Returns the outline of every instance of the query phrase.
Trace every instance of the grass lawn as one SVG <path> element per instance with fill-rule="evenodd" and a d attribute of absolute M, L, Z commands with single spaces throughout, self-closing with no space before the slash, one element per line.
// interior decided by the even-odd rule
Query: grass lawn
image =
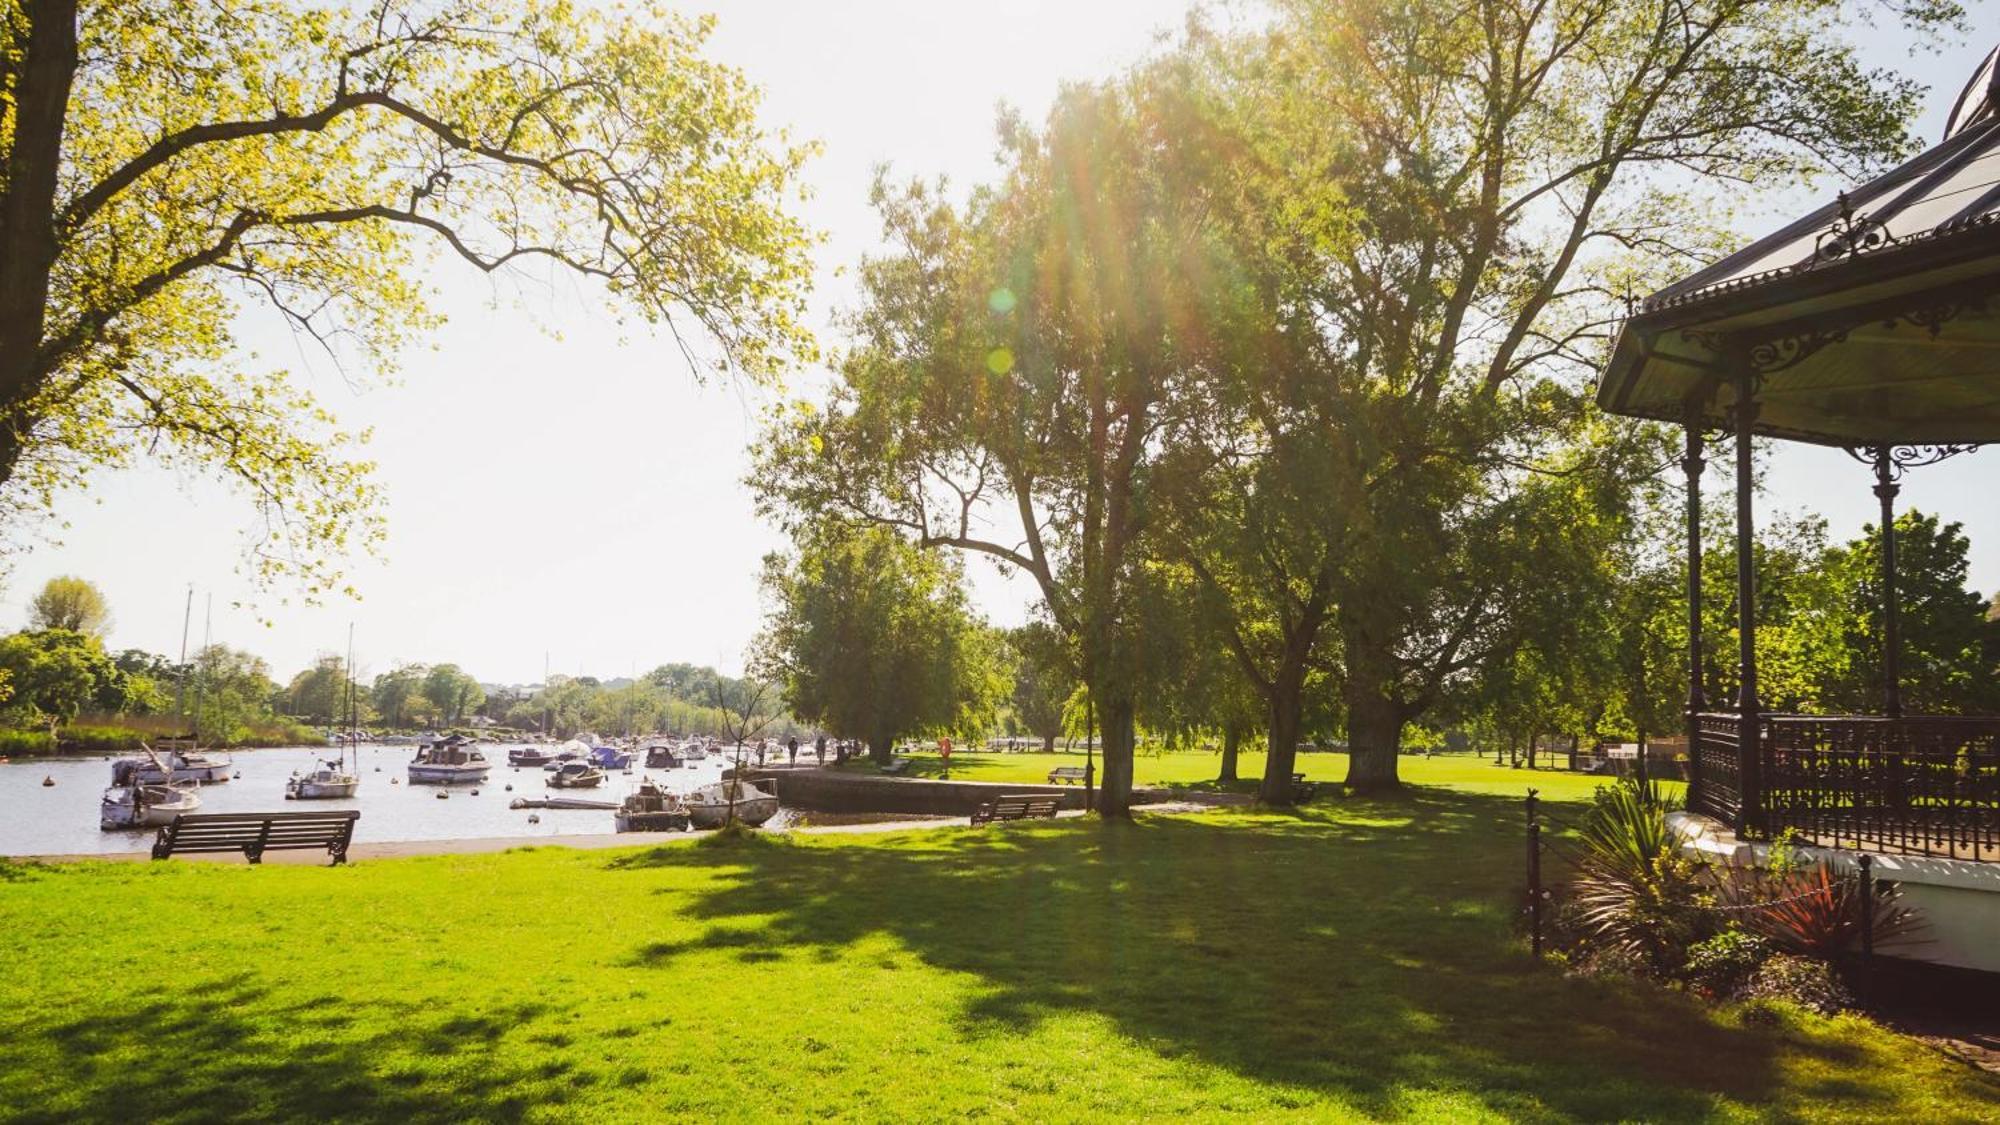
<path fill-rule="evenodd" d="M 1430 786 L 1444 786 L 1464 792 L 1520 797 L 1532 786 L 1549 799 L 1583 799 L 1609 779 L 1564 771 L 1516 769 L 1465 753 L 1427 757 L 1406 754 L 1399 759 L 1399 775 L 1408 783 Z M 948 775 L 955 780 L 1044 783 L 1051 770 L 1059 766 L 1082 766 L 1085 760 L 1083 753 L 953 751 Z M 1138 754 L 1134 778 L 1139 786 L 1184 786 L 1213 782 L 1219 767 L 1219 753 L 1194 750 Z M 1346 776 L 1348 761 L 1345 753 L 1300 753 L 1294 768 L 1315 782 L 1338 783 Z M 1240 789 L 1253 791 L 1265 765 L 1265 753 L 1244 751 L 1239 758 Z M 904 755 L 912 761 L 909 776 L 934 777 L 944 774 L 944 765 L 934 750 Z M 849 763 L 848 769 L 873 771 L 873 765 L 865 760 Z"/>
<path fill-rule="evenodd" d="M 2000 1119 L 2000 1085 L 1975 1070 L 1861 1020 L 1791 1016 L 1764 1028 L 1649 988 L 1569 979 L 1529 961 L 1509 927 L 1521 853 L 1515 800 L 1439 789 L 1392 801 L 1331 799 L 1299 816 L 1240 813 L 1150 817 L 1115 829 L 1080 820 L 888 835 L 810 836 L 601 852 L 544 848 L 494 855 L 366 862 L 349 869 L 173 863 L 0 868 L 0 1121 L 346 1118 L 390 1120 L 902 1119 L 1246 1116 L 1259 1119 L 1952 1121 Z"/>

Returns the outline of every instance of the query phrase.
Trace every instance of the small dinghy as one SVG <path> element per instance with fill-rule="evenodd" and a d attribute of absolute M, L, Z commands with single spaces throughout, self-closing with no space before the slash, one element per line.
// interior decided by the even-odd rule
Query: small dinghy
<path fill-rule="evenodd" d="M 732 819 L 753 826 L 762 825 L 778 812 L 778 798 L 748 782 L 729 780 L 697 789 L 686 798 L 692 825 L 697 828 L 720 828 Z"/>
<path fill-rule="evenodd" d="M 571 761 L 565 763 L 548 778 L 548 785 L 552 788 L 591 788 L 600 785 L 604 780 L 606 775 L 602 769 L 587 762 Z"/>
<path fill-rule="evenodd" d="M 615 827 L 617 832 L 686 831 L 692 823 L 689 808 L 676 796 L 649 782 L 642 782 L 634 793 L 624 799 L 614 816 Z"/>

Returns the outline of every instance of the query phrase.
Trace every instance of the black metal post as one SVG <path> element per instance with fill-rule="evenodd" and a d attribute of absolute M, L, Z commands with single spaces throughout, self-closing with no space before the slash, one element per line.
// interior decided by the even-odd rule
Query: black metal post
<path fill-rule="evenodd" d="M 1703 455 L 1702 408 L 1698 402 L 1690 402 L 1685 430 L 1685 452 L 1681 462 L 1686 478 L 1687 539 L 1688 683 L 1686 729 L 1690 775 L 1690 803 L 1699 808 L 1702 779 L 1700 764 L 1700 715 L 1707 707 L 1703 685 L 1702 598 L 1701 478 L 1705 464 Z"/>
<path fill-rule="evenodd" d="M 1538 790 L 1530 787 L 1526 800 L 1527 832 L 1527 869 L 1532 955 L 1539 960 L 1543 949 L 1542 916 L 1543 910 L 1543 892 L 1540 873 L 1540 826 L 1538 820 Z"/>
<path fill-rule="evenodd" d="M 1086 811 L 1094 811 L 1094 697 L 1087 691 L 1086 698 L 1087 728 L 1086 733 L 1086 763 L 1084 780 L 1086 800 Z"/>
<path fill-rule="evenodd" d="M 1872 930 L 1875 911 L 1875 893 L 1872 872 L 1872 856 L 1863 852 L 1858 858 L 1861 910 L 1861 940 L 1864 963 L 1872 965 L 1873 949 L 1873 935 Z"/>
<path fill-rule="evenodd" d="M 1883 640 L 1884 714 L 1891 718 L 1900 717 L 1902 713 L 1900 694 L 1900 632 L 1894 505 L 1899 488 L 1895 481 L 1891 447 L 1879 446 L 1873 450 L 1876 481 L 1873 491 L 1880 503 L 1884 631 Z"/>
<path fill-rule="evenodd" d="M 1739 807 L 1735 830 L 1739 835 L 1754 832 L 1761 827 L 1761 803 L 1759 725 L 1761 705 L 1757 695 L 1755 636 L 1754 514 L 1753 507 L 1754 469 L 1752 427 L 1757 411 L 1754 399 L 1756 380 L 1745 356 L 1739 356 L 1735 385 L 1736 489 L 1739 656 Z"/>

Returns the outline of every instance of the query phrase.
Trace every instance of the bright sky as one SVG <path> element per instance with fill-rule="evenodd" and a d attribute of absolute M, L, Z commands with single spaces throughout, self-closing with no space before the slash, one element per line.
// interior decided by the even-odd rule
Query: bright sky
<path fill-rule="evenodd" d="M 323 651 L 342 649 L 352 621 L 364 677 L 405 661 L 457 662 L 486 682 L 538 682 L 544 670 L 614 677 L 675 660 L 736 668 L 761 615 L 756 581 L 762 554 L 782 544 L 754 517 L 743 477 L 760 404 L 728 384 L 694 385 L 671 342 L 640 336 L 623 342 L 608 316 L 562 285 L 554 292 L 501 288 L 443 259 L 435 278 L 451 321 L 426 348 L 405 357 L 403 385 L 355 393 L 328 364 L 261 319 L 241 331 L 267 365 L 292 367 L 350 426 L 375 428 L 374 456 L 390 496 L 390 537 L 383 562 L 356 560 L 351 570 L 364 598 L 313 608 L 262 603 L 268 625 L 230 604 L 253 593 L 239 569 L 250 508 L 220 485 L 148 469 L 107 476 L 63 509 L 71 528 L 20 559 L 0 592 L 0 628 L 25 621 L 27 601 L 50 575 L 77 573 L 105 590 L 115 614 L 111 645 L 178 653 L 187 586 L 196 586 L 194 644 L 201 642 L 203 598 L 214 594 L 214 639 L 264 655 L 282 681 Z M 1039 117 L 1064 79 L 1101 77 L 1130 61 L 1182 20 L 1188 0 L 962 2 L 958 0 L 707 0 L 721 20 L 713 50 L 766 88 L 765 120 L 822 143 L 807 220 L 828 234 L 817 301 L 823 314 L 852 298 L 852 279 L 838 272 L 876 245 L 878 228 L 866 201 L 872 167 L 886 161 L 905 174 L 946 174 L 961 186 L 991 175 L 994 109 L 1003 100 Z M 1965 522 L 1974 543 L 1974 582 L 1984 590 L 2000 589 L 2000 502 L 1991 486 L 1999 449 L 1912 474 L 1903 501 Z M 1772 478 L 1786 505 L 1826 514 L 1836 536 L 1851 536 L 1874 512 L 1867 471 L 1837 451 L 1785 450 Z M 1912 58 L 1886 35 L 1870 47 L 1879 65 L 1916 69 L 1936 84 L 1919 130 L 1935 139 L 1950 101 L 1991 41 L 1981 34 L 1942 57 Z M 1000 621 L 1018 620 L 1026 590 L 973 565 L 986 610 Z"/>

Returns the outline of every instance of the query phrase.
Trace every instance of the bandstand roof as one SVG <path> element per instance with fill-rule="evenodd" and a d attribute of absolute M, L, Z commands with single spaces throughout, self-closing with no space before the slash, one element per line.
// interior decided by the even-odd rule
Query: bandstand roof
<path fill-rule="evenodd" d="M 1958 98 L 1941 144 L 1737 252 L 1643 300 L 1623 325 L 1597 393 L 1601 407 L 1620 414 L 1683 422 L 1695 403 L 1706 425 L 1726 426 L 1735 395 L 1734 381 L 1746 366 L 1757 376 L 1757 433 L 1831 445 L 1958 445 L 2000 442 L 2000 69 L 1991 52 Z"/>

